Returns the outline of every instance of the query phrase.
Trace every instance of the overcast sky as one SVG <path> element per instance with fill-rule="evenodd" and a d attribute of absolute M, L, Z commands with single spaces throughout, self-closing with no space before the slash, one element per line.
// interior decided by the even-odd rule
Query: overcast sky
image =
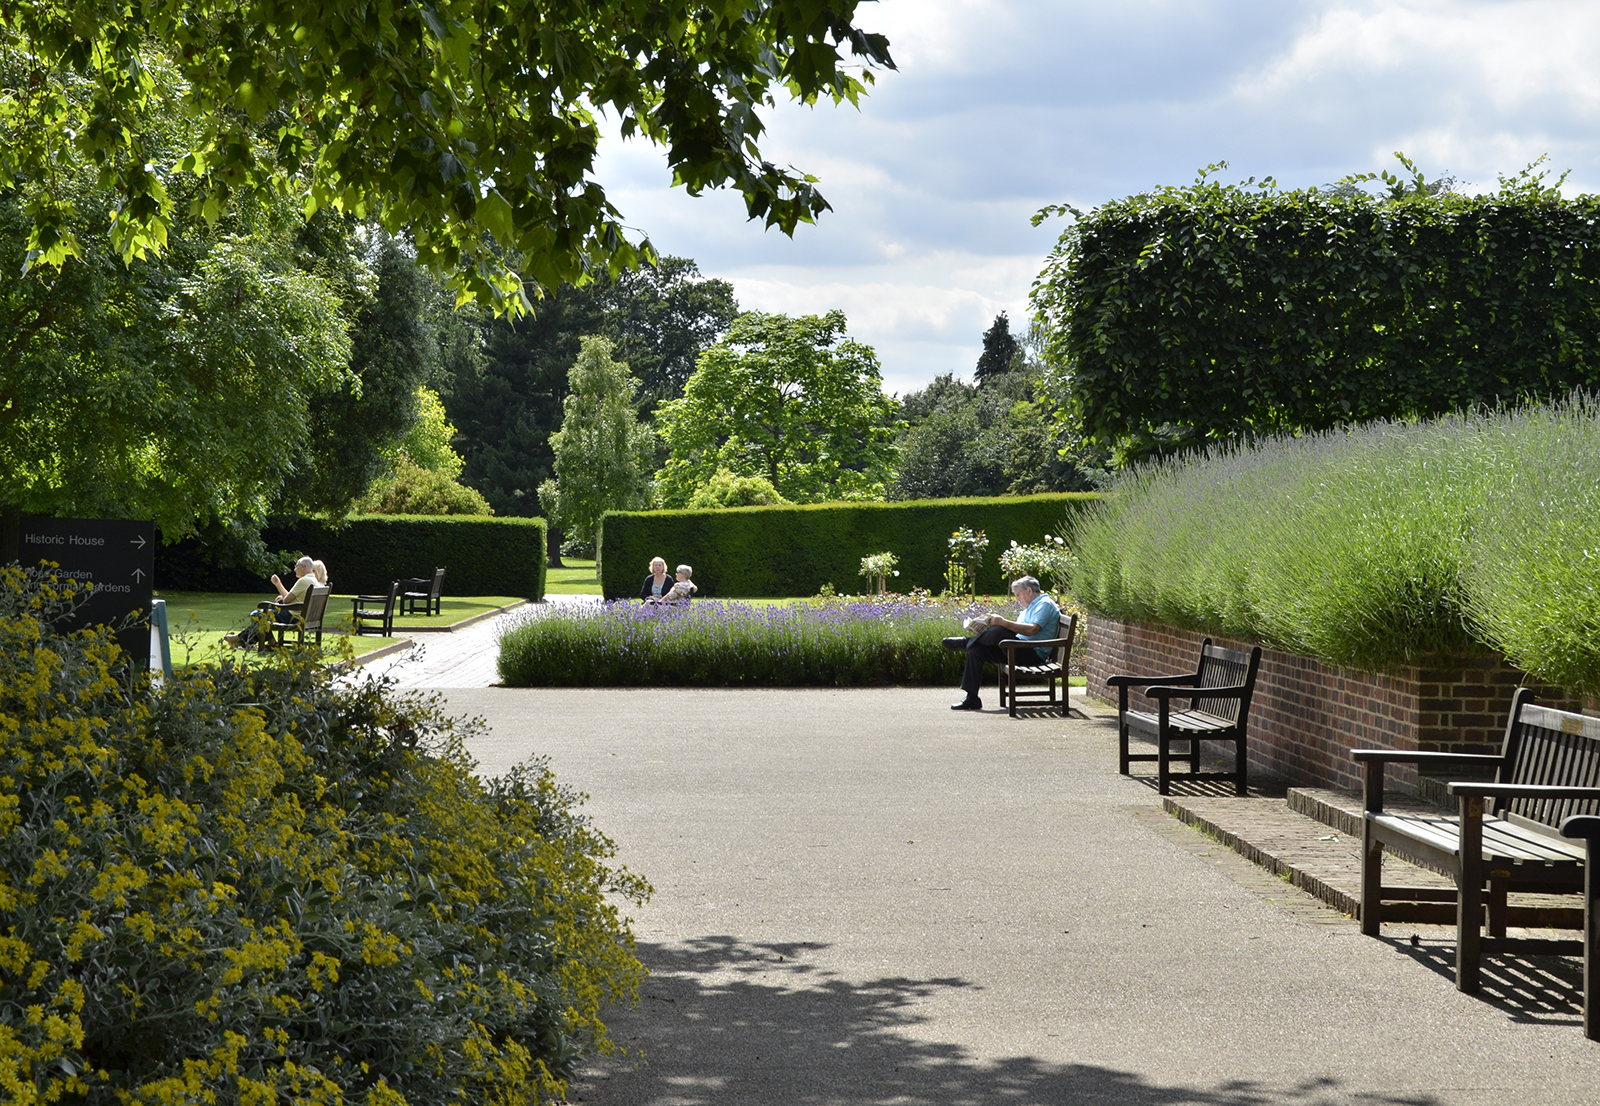
<path fill-rule="evenodd" d="M 883 73 L 861 107 L 781 108 L 769 117 L 768 158 L 814 173 L 834 210 L 790 238 L 745 221 L 742 200 L 724 193 L 692 198 L 672 189 L 661 151 L 641 142 L 604 145 L 599 176 L 627 219 L 665 253 L 693 257 L 704 273 L 732 281 L 741 308 L 797 313 L 845 310 L 853 336 L 877 348 L 888 390 L 904 393 L 947 371 L 970 377 L 984 330 L 1002 309 L 1024 330 L 1029 286 L 1061 228 L 1059 219 L 1032 229 L 1028 217 L 1042 205 L 1064 201 L 1085 208 L 1151 187 L 1189 182 L 1207 162 L 1228 161 L 1230 179 L 1271 176 L 1287 187 L 1328 183 L 1352 172 L 1397 168 L 1391 152 L 1403 149 L 1430 177 L 1452 174 L 1476 192 L 1543 154 L 1571 173 L 1569 192 L 1600 188 L 1600 4 L 1589 0 L 1415 0 L 1359 3 L 1295 0 L 884 0 L 862 5 L 857 25 L 887 34 L 899 70 Z"/>

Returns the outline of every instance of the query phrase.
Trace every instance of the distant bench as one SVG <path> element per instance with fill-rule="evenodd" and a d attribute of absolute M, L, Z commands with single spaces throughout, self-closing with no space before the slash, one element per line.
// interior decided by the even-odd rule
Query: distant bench
<path fill-rule="evenodd" d="M 1444 923 L 1457 925 L 1456 983 L 1463 993 L 1478 990 L 1482 955 L 1506 952 L 1585 956 L 1584 1009 L 1586 1036 L 1600 1041 L 1600 881 L 1585 859 L 1600 832 L 1600 719 L 1536 706 L 1529 688 L 1516 691 L 1500 754 L 1465 754 L 1365 749 L 1351 752 L 1363 771 L 1364 809 L 1361 932 L 1376 937 L 1384 920 Z M 1458 814 L 1405 814 L 1384 812 L 1384 768 L 1393 762 L 1442 767 L 1494 767 L 1495 782 L 1448 784 L 1459 805 Z M 1381 863 L 1385 850 L 1452 875 L 1456 890 L 1385 886 Z M 1584 908 L 1509 906 L 1510 891 L 1584 895 Z M 1584 941 L 1507 937 L 1507 926 L 1584 930 Z M 1486 904 L 1488 936 L 1483 934 Z"/>

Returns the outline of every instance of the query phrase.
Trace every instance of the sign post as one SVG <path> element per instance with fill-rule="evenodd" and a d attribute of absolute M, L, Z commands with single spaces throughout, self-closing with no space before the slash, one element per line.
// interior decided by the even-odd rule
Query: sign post
<path fill-rule="evenodd" d="M 59 575 L 96 585 L 88 598 L 78 605 L 72 617 L 59 628 L 65 633 L 99 623 L 118 628 L 117 640 L 141 671 L 150 664 L 150 615 L 152 604 L 155 542 L 153 521 L 60 519 L 11 516 L 6 528 L 15 527 L 14 535 L 6 534 L 5 546 L 25 568 L 43 561 L 57 562 Z M 130 615 L 138 615 L 138 623 L 121 628 Z"/>

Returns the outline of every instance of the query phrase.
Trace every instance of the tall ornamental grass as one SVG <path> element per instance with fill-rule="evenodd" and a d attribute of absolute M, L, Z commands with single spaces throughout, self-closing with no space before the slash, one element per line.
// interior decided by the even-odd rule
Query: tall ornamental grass
<path fill-rule="evenodd" d="M 1069 536 L 1078 559 L 1071 581 L 1075 597 L 1087 608 L 1121 621 L 1150 622 L 1235 636 L 1367 671 L 1387 671 L 1423 655 L 1494 648 L 1540 678 L 1582 691 L 1600 688 L 1600 492 L 1600 403 L 1578 395 L 1562 403 L 1416 422 L 1383 422 L 1303 437 L 1272 439 L 1144 466 L 1127 474 L 1102 503 L 1086 510 Z"/>
<path fill-rule="evenodd" d="M 960 619 L 972 611 L 951 605 L 893 597 L 830 603 L 762 606 L 704 599 L 683 607 L 615 602 L 541 612 L 507 631 L 500 640 L 499 672 L 510 686 L 859 686 L 899 684 L 949 685 L 959 677 L 965 655 L 942 648 L 942 637 L 961 633 Z"/>

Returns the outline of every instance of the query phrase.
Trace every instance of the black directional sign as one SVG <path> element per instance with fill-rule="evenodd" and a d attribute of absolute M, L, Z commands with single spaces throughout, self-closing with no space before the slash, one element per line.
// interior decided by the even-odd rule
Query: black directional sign
<path fill-rule="evenodd" d="M 138 625 L 119 631 L 117 640 L 140 667 L 148 667 L 150 652 L 149 614 L 152 602 L 155 541 L 153 522 L 143 521 L 36 518 L 22 517 L 16 521 L 16 548 L 19 561 L 25 568 L 48 560 L 59 565 L 58 573 L 81 581 L 91 581 L 96 585 L 87 600 L 77 607 L 72 623 L 63 629 L 75 629 L 98 623 L 120 628 L 130 615 L 138 616 Z"/>

